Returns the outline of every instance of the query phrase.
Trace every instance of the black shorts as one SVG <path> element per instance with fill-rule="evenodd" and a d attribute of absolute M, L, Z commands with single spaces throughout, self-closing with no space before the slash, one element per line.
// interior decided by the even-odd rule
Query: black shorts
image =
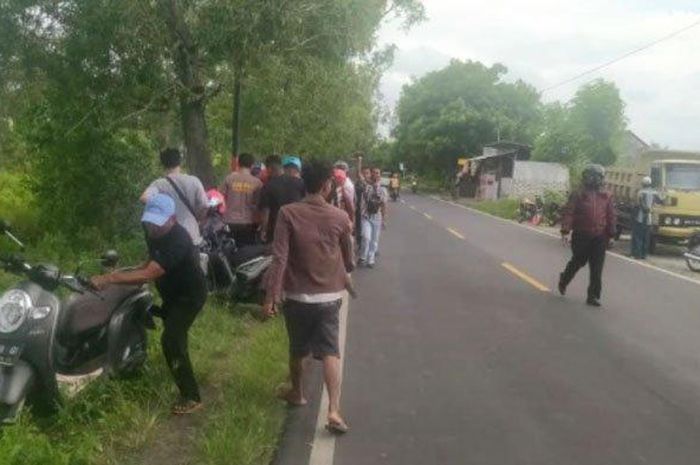
<path fill-rule="evenodd" d="M 326 356 L 340 356 L 339 347 L 339 311 L 343 300 L 326 303 L 304 303 L 288 300 L 284 302 L 283 311 L 290 344 L 290 357 L 301 358 L 311 354 L 319 360 Z"/>

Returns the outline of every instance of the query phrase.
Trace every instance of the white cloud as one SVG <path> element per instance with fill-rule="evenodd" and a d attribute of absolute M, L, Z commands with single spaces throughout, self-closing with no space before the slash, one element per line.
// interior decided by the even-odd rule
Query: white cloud
<path fill-rule="evenodd" d="M 532 0 L 492 0 L 488 2 L 473 0 L 424 0 L 429 20 L 406 33 L 396 24 L 387 24 L 380 36 L 380 43 L 395 43 L 399 48 L 395 64 L 383 81 L 382 92 L 390 105 L 398 99 L 401 86 L 412 77 L 446 66 L 451 57 L 483 61 L 487 64 L 499 62 L 508 66 L 511 78 L 522 78 L 542 90 L 700 20 L 700 2 L 684 0 Z M 700 149 L 700 132 L 695 128 L 700 122 L 700 100 L 695 93 L 700 85 L 700 60 L 696 57 L 700 44 L 700 25 L 680 35 L 575 82 L 546 93 L 545 100 L 568 100 L 583 82 L 600 77 L 616 81 L 628 106 L 629 125 L 643 138 L 676 148 Z"/>

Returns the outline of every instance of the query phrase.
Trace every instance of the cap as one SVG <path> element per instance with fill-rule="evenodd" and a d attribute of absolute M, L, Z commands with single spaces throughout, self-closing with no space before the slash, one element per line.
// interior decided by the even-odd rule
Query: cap
<path fill-rule="evenodd" d="M 293 166 L 300 170 L 302 169 L 302 163 L 299 157 L 290 155 L 287 155 L 283 157 L 282 162 L 282 166 L 285 167 L 289 166 Z"/>
<path fill-rule="evenodd" d="M 141 221 L 143 222 L 155 224 L 157 226 L 163 226 L 169 219 L 175 215 L 175 201 L 169 196 L 162 193 L 152 195 L 148 198 Z"/>

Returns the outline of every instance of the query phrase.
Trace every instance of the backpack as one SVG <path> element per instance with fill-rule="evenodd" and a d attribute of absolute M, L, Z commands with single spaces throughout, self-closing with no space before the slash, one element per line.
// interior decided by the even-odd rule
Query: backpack
<path fill-rule="evenodd" d="M 380 196 L 378 188 L 375 186 L 373 186 L 372 190 L 367 199 L 367 213 L 371 215 L 377 214 L 380 210 L 383 203 L 382 197 Z"/>

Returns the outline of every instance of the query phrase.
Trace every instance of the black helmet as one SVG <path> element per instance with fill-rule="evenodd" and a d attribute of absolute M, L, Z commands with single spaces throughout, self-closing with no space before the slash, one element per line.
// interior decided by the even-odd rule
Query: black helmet
<path fill-rule="evenodd" d="M 598 164 L 591 164 L 586 166 L 582 174 L 582 181 L 584 186 L 588 188 L 595 189 L 599 189 L 603 187 L 605 175 L 605 171 L 604 167 Z"/>

